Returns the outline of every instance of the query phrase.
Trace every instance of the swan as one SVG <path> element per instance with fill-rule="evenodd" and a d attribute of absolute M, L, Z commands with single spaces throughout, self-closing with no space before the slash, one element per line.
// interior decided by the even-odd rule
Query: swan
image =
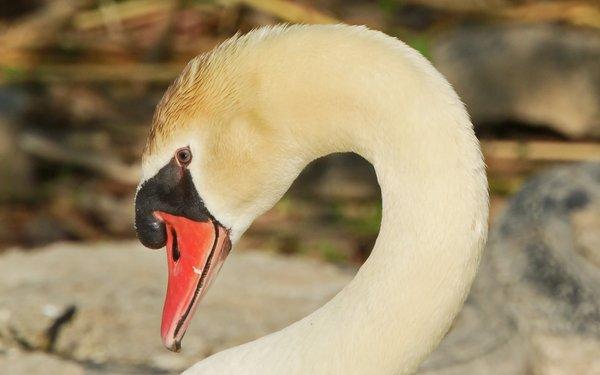
<path fill-rule="evenodd" d="M 148 248 L 167 247 L 168 281 L 161 328 L 162 341 L 167 348 L 176 351 L 199 301 L 209 288 L 231 248 L 257 216 L 274 206 L 309 161 L 336 152 L 355 152 L 373 163 L 382 193 L 382 219 L 379 234 L 371 254 L 352 281 L 323 307 L 288 327 L 251 342 L 217 353 L 194 365 L 184 374 L 411 374 L 443 338 L 463 304 L 476 272 L 487 235 L 488 193 L 484 162 L 468 114 L 454 90 L 438 71 L 416 51 L 396 39 L 365 27 L 341 25 L 267 26 L 230 39 L 211 51 L 191 60 L 157 105 L 142 160 L 142 178 L 135 197 L 135 224 L 139 240 Z"/>

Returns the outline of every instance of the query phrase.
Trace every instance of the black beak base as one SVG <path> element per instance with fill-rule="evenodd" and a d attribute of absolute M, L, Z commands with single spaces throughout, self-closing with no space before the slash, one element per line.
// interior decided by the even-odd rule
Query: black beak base
<path fill-rule="evenodd" d="M 195 187 L 188 169 L 179 165 L 173 157 L 168 164 L 161 168 L 157 174 L 143 183 L 136 194 L 135 203 L 135 229 L 139 240 L 146 248 L 159 249 L 166 245 L 167 237 L 165 224 L 153 214 L 160 211 L 198 221 L 206 221 L 213 218 L 206 208 Z"/>

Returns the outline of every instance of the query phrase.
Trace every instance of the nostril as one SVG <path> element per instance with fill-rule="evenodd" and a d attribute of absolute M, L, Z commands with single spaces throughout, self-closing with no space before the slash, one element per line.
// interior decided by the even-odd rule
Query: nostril
<path fill-rule="evenodd" d="M 172 254 L 173 262 L 177 262 L 179 260 L 180 256 L 180 251 L 179 251 L 177 235 L 176 231 L 172 228 L 171 227 L 172 241 Z"/>

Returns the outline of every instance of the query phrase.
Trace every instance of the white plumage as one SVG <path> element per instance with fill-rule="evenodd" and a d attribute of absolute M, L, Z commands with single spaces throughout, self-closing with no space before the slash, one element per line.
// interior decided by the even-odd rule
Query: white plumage
<path fill-rule="evenodd" d="M 475 275 L 487 233 L 488 195 L 483 159 L 465 108 L 446 80 L 421 55 L 398 40 L 363 27 L 337 26 L 299 26 L 263 28 L 232 39 L 211 53 L 193 60 L 182 75 L 180 87 L 173 87 L 160 105 L 156 121 L 162 122 L 144 156 L 144 176 L 153 176 L 183 142 L 189 144 L 196 158 L 190 168 L 195 185 L 211 214 L 230 228 L 235 242 L 255 218 L 269 208 L 280 198 L 305 165 L 315 158 L 335 152 L 356 152 L 374 164 L 382 192 L 383 214 L 380 233 L 371 256 L 348 286 L 322 308 L 289 327 L 249 343 L 216 354 L 191 367 L 185 374 L 404 374 L 413 372 L 444 336 L 461 307 Z"/>

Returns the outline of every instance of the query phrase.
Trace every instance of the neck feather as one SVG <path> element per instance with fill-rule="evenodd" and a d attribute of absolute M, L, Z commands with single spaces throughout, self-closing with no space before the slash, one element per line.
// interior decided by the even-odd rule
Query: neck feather
<path fill-rule="evenodd" d="M 341 75 L 339 66 L 329 67 L 338 74 L 323 74 L 323 63 L 306 71 L 322 73 L 281 77 L 285 90 L 262 88 L 272 121 L 286 121 L 308 159 L 334 152 L 355 151 L 373 163 L 382 190 L 383 212 L 380 232 L 371 255 L 351 283 L 323 307 L 300 321 L 280 331 L 250 343 L 222 352 L 195 366 L 191 370 L 236 370 L 240 373 L 287 373 L 402 374 L 412 372 L 439 343 L 462 306 L 474 277 L 487 233 L 488 194 L 483 162 L 471 124 L 461 102 L 442 76 L 423 57 L 396 41 L 377 33 L 364 39 L 369 43 L 358 56 L 345 56 L 360 64 L 367 54 L 369 61 L 362 70 L 356 68 Z M 374 44 L 389 51 L 383 57 L 367 51 Z M 310 87 L 310 96 L 300 90 Z M 332 95 L 331 86 L 339 95 Z"/>

